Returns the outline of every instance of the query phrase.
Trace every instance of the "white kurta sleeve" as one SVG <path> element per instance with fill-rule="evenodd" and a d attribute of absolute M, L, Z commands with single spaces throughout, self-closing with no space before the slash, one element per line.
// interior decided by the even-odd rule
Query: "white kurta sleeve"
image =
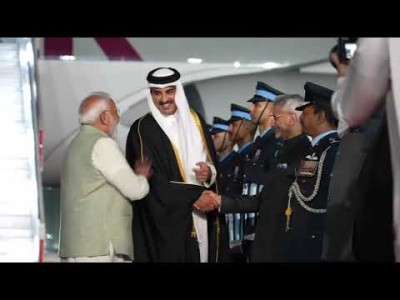
<path fill-rule="evenodd" d="M 359 126 L 365 122 L 377 108 L 384 99 L 389 86 L 390 70 L 387 38 L 361 38 L 358 44 L 358 48 L 348 68 L 346 77 L 343 83 L 339 83 L 338 90 L 332 95 L 332 108 L 339 120 L 344 120 L 348 126 L 353 127 Z"/>
<path fill-rule="evenodd" d="M 340 138 L 341 138 L 346 135 L 349 131 L 350 128 L 347 123 L 343 118 L 343 115 L 341 111 L 333 110 L 334 113 L 338 120 L 338 125 L 337 132 Z M 345 79 L 345 77 L 338 77 L 337 84 L 337 89 L 340 89 L 343 85 L 343 83 Z M 333 101 L 337 101 L 337 98 L 332 98 L 332 107 L 334 109 L 339 109 L 339 107 Z"/>
<path fill-rule="evenodd" d="M 118 145 L 113 139 L 105 137 L 98 140 L 93 148 L 92 157 L 93 166 L 102 173 L 108 182 L 116 188 L 127 198 L 131 200 L 139 200 L 145 197 L 149 191 L 149 185 L 145 176 L 141 175 L 136 175 L 127 162 Z"/>

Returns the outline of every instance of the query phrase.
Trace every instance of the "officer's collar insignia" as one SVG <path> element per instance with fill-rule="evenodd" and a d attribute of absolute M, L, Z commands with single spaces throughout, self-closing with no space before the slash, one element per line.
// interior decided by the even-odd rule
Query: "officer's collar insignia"
<path fill-rule="evenodd" d="M 308 155 L 307 154 L 306 159 L 316 161 L 318 160 L 318 158 L 315 153 L 312 153 L 312 155 Z"/>

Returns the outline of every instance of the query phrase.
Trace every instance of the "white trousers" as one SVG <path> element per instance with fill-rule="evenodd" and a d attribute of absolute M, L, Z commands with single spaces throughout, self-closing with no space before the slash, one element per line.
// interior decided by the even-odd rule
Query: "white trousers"
<path fill-rule="evenodd" d="M 84 257 L 61 258 L 60 262 L 78 262 L 86 263 L 94 262 L 92 263 L 103 262 L 117 263 L 122 262 L 131 262 L 131 261 L 128 257 L 120 255 L 115 253 L 115 250 L 111 242 L 109 244 L 109 254 L 107 255 L 102 256 Z"/>

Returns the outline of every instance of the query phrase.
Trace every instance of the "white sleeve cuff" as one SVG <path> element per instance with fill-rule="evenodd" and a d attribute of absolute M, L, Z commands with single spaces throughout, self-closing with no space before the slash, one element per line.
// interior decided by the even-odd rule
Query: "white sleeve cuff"
<path fill-rule="evenodd" d="M 203 183 L 206 188 L 208 188 L 214 184 L 216 179 L 217 172 L 215 166 L 211 164 L 207 163 L 207 164 L 210 168 L 211 172 L 211 178 L 209 183 L 205 182 Z"/>

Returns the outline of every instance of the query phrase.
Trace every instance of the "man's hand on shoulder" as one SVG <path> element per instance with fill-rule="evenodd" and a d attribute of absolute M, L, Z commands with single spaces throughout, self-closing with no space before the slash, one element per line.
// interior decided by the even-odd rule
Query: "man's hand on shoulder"
<path fill-rule="evenodd" d="M 142 159 L 139 159 L 135 161 L 134 169 L 136 174 L 138 175 L 142 175 L 149 179 L 152 174 L 151 161 L 147 158 Z"/>

